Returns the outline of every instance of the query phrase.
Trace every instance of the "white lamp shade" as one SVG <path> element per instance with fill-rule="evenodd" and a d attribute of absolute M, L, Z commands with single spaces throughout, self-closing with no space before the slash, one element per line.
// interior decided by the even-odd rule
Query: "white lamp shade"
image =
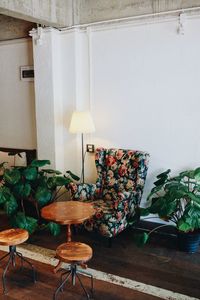
<path fill-rule="evenodd" d="M 95 127 L 93 122 L 92 117 L 89 111 L 76 111 L 74 112 L 73 112 L 70 125 L 69 130 L 71 133 L 91 133 L 95 131 Z"/>

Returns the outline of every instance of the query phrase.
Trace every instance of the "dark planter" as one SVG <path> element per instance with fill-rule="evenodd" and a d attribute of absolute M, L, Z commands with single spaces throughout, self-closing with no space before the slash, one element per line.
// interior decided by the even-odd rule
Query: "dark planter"
<path fill-rule="evenodd" d="M 178 232 L 177 239 L 178 237 L 178 247 L 180 251 L 182 251 L 190 253 L 195 253 L 198 249 L 200 242 L 200 233 L 199 231 L 197 232 L 190 232 L 186 233 L 182 232 Z"/>

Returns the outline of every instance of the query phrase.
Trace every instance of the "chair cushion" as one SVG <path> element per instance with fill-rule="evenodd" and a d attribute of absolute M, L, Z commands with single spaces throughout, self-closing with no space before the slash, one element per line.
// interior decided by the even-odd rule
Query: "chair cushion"
<path fill-rule="evenodd" d="M 84 227 L 89 231 L 96 230 L 105 236 L 110 237 L 114 236 L 120 232 L 126 227 L 128 223 L 127 219 L 127 215 L 129 211 L 128 206 L 128 201 L 122 202 L 120 207 L 120 204 L 117 209 L 114 208 L 114 204 L 112 200 L 108 200 L 106 201 L 102 199 L 98 199 L 100 200 L 93 201 L 92 203 L 96 211 L 95 215 L 90 219 L 84 222 Z"/>

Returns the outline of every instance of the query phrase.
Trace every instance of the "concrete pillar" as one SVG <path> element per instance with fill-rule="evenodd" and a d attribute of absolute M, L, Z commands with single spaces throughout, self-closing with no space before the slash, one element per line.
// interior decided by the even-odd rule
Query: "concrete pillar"
<path fill-rule="evenodd" d="M 59 31 L 52 29 L 45 29 L 45 34 L 43 34 L 43 30 L 41 27 L 38 31 L 34 29 L 31 33 L 33 40 L 34 67 L 35 73 L 35 95 L 36 115 L 37 137 L 37 141 L 38 159 L 50 159 L 52 167 L 63 171 L 64 166 L 63 155 L 63 126 L 62 103 L 62 93 L 60 75 L 60 71 L 61 67 L 60 62 L 60 40 Z"/>

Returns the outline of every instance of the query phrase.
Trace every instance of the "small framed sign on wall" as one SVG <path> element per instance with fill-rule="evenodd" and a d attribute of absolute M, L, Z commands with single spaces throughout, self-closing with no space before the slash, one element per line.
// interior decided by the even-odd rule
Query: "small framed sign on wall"
<path fill-rule="evenodd" d="M 20 69 L 20 79 L 23 81 L 34 81 L 34 67 L 32 66 L 21 66 Z"/>

